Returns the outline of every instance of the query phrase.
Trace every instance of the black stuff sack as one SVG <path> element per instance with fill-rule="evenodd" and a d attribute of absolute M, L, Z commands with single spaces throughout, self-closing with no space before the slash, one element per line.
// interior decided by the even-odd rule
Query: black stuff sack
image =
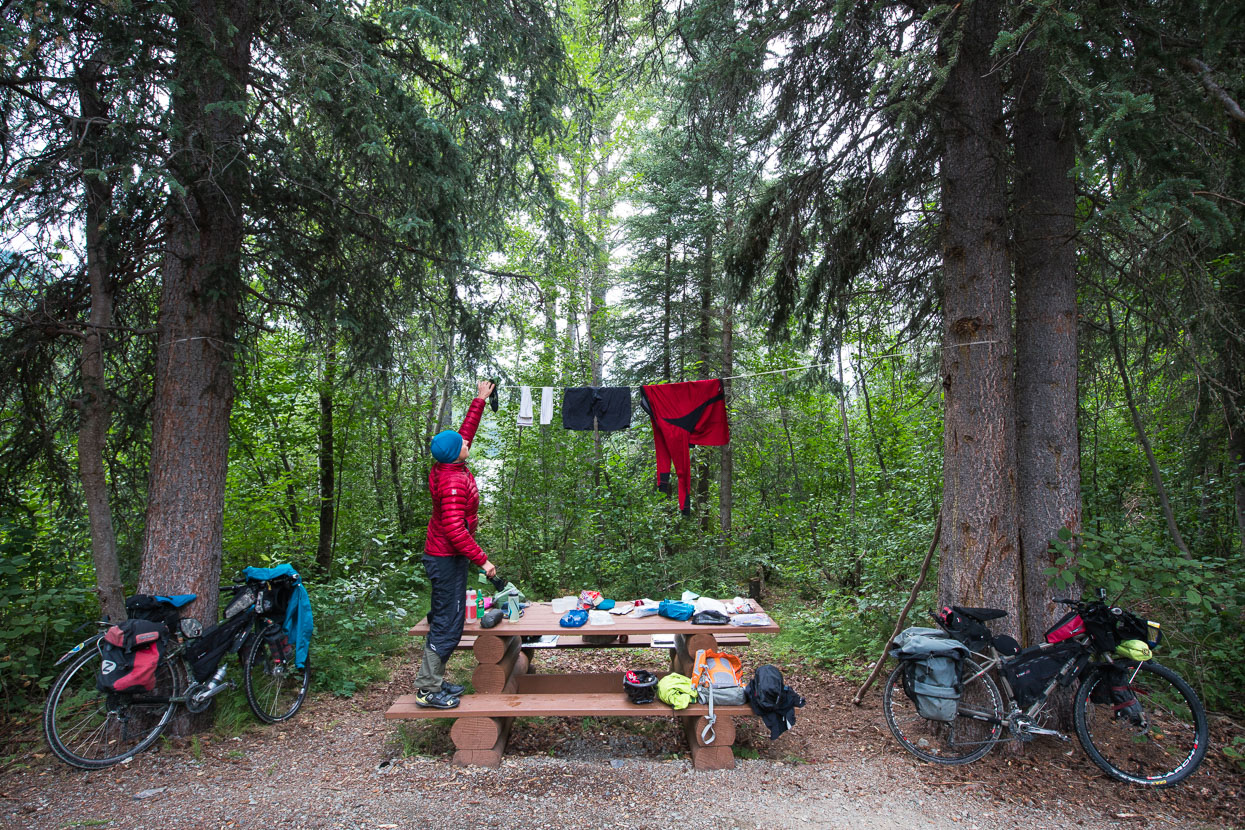
<path fill-rule="evenodd" d="M 795 724 L 795 716 L 794 709 L 805 705 L 805 699 L 796 693 L 790 686 L 785 684 L 781 671 L 771 664 L 759 666 L 745 688 L 745 696 L 753 711 L 770 729 L 770 740 L 776 739 Z"/>
<path fill-rule="evenodd" d="M 1021 652 L 1015 661 L 1004 664 L 1001 671 L 1011 688 L 1020 709 L 1027 709 L 1043 698 L 1046 688 L 1062 669 L 1076 649 L 1075 645 L 1072 649 L 1043 649 L 1037 645 Z M 1067 679 L 1071 680 L 1070 673 Z"/>
<path fill-rule="evenodd" d="M 224 655 L 236 649 L 246 635 L 248 627 L 253 620 L 250 614 L 238 614 L 219 623 L 205 630 L 202 635 L 187 644 L 185 652 L 186 659 L 190 666 L 191 672 L 197 682 L 205 682 L 213 675 Z"/>
<path fill-rule="evenodd" d="M 162 647 L 169 630 L 162 623 L 139 619 L 130 619 L 108 628 L 99 644 L 101 661 L 96 680 L 97 689 L 104 692 L 130 693 L 154 690 L 156 671 L 162 652 Z"/>

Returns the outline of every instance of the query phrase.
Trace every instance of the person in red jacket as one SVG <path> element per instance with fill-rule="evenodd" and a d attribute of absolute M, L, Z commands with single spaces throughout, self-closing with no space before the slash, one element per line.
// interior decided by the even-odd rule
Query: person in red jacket
<path fill-rule="evenodd" d="M 432 509 L 427 531 L 423 564 L 431 584 L 431 604 L 428 616 L 430 628 L 416 685 L 416 702 L 419 706 L 446 709 L 457 707 L 464 687 L 444 681 L 446 663 L 461 639 L 464 623 L 468 564 L 480 566 L 488 577 L 495 577 L 496 569 L 474 538 L 480 496 L 473 475 L 465 464 L 487 399 L 494 389 L 494 383 L 482 380 L 478 385 L 478 395 L 471 403 L 459 431 L 445 430 L 433 437 L 430 447 L 434 461 L 429 474 Z"/>

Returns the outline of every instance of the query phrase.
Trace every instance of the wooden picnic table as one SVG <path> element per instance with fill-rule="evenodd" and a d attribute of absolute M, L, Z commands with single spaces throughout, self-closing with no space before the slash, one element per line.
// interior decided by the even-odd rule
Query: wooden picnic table
<path fill-rule="evenodd" d="M 560 616 L 549 603 L 529 603 L 520 621 L 504 621 L 492 629 L 483 629 L 475 619 L 464 623 L 464 644 L 469 641 L 476 664 L 472 674 L 473 694 L 464 695 L 456 709 L 444 710 L 418 707 L 413 694 L 401 696 L 386 713 L 387 718 L 455 718 L 450 734 L 456 745 L 454 764 L 495 766 L 499 765 L 514 717 L 520 716 L 575 717 L 579 716 L 680 717 L 689 743 L 695 769 L 733 769 L 734 716 L 751 715 L 749 706 L 715 706 L 716 720 L 712 743 L 701 737 L 709 707 L 699 703 L 677 711 L 661 701 L 643 705 L 633 704 L 623 690 L 623 673 L 533 673 L 533 663 L 542 648 L 524 645 L 521 638 L 551 635 L 569 638 L 568 646 L 579 648 L 649 647 L 653 635 L 675 635 L 670 657 L 670 671 L 690 676 L 697 650 L 717 648 L 721 644 L 746 645 L 752 633 L 778 633 L 778 624 L 759 626 L 698 625 L 654 615 L 637 619 L 629 615 L 611 615 L 614 624 L 568 628 L 559 626 Z M 611 643 L 585 642 L 584 636 L 618 635 Z M 427 619 L 409 629 L 411 635 L 427 635 Z"/>

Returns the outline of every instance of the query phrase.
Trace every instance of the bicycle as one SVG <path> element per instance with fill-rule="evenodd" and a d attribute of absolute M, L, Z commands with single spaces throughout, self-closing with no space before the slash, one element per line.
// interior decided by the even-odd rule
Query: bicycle
<path fill-rule="evenodd" d="M 1047 633 L 1047 642 L 1022 650 L 1012 637 L 993 634 L 985 623 L 1007 616 L 1004 610 L 953 606 L 941 615 L 931 613 L 942 632 L 933 636 L 948 636 L 965 645 L 970 654 L 961 660 L 959 695 L 953 716 L 945 722 L 924 718 L 918 710 L 910 674 L 914 660 L 902 661 L 887 679 L 882 700 L 889 729 L 905 749 L 925 761 L 951 766 L 980 760 L 996 743 L 1031 740 L 1037 736 L 1051 736 L 1067 742 L 1068 736 L 1048 726 L 1053 709 L 1051 696 L 1057 687 L 1069 688 L 1079 680 L 1071 704 L 1076 737 L 1092 762 L 1115 780 L 1156 788 L 1173 786 L 1196 771 L 1208 751 L 1208 726 L 1204 707 L 1195 692 L 1177 673 L 1151 659 L 1131 659 L 1118 655 L 1116 647 L 1135 648 L 1131 641 L 1140 640 L 1153 648 L 1162 637 L 1159 627 L 1105 602 L 1105 590 L 1094 601 L 1054 600 L 1073 609 Z"/>
<path fill-rule="evenodd" d="M 44 735 L 54 754 L 67 764 L 84 769 L 100 769 L 128 759 L 151 746 L 165 730 L 179 704 L 192 713 L 207 711 L 216 696 L 238 684 L 225 680 L 225 655 L 238 654 L 242 669 L 243 686 L 249 707 L 265 724 L 287 720 L 300 709 L 311 683 L 309 660 L 297 667 L 294 650 L 283 629 L 285 609 L 297 584 L 297 578 L 279 577 L 268 580 L 249 579 L 226 586 L 221 597 L 230 597 L 222 621 L 205 630 L 197 620 L 180 617 L 179 608 L 194 599 L 194 594 L 152 598 L 130 598 L 147 600 L 130 614 L 166 624 L 170 632 L 156 669 L 154 688 L 148 691 L 106 692 L 98 690 L 95 679 L 101 664 L 102 631 L 78 644 L 56 662 L 73 659 L 52 684 L 43 717 Z"/>

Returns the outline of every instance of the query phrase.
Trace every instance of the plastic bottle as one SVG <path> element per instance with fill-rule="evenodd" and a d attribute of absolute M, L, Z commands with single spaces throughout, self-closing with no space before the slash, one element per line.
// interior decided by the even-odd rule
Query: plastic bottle
<path fill-rule="evenodd" d="M 477 619 L 483 616 L 484 611 L 486 607 L 482 593 L 478 591 L 473 591 L 474 597 L 474 614 Z"/>
<path fill-rule="evenodd" d="M 468 590 L 466 593 L 466 600 L 465 619 L 469 621 L 477 618 L 477 592 L 474 590 Z"/>

